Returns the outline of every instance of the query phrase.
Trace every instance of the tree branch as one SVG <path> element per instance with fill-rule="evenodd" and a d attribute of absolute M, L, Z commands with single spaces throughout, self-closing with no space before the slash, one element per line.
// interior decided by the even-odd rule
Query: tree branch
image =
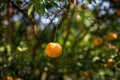
<path fill-rule="evenodd" d="M 15 9 L 16 9 L 20 12 L 27 18 L 30 20 L 34 21 L 32 17 L 27 15 L 24 11 L 17 6 L 13 1 L 9 0 L 9 1 Z"/>

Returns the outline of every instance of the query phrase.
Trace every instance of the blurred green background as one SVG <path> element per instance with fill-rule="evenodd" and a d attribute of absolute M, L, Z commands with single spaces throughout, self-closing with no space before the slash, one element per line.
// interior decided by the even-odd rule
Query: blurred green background
<path fill-rule="evenodd" d="M 0 80 L 120 80 L 120 1 L 118 0 L 61 0 L 1 0 L 0 3 Z M 56 58 L 51 58 L 46 55 L 45 50 L 46 45 L 50 42 L 56 42 L 61 44 L 63 50 L 61 55 Z"/>

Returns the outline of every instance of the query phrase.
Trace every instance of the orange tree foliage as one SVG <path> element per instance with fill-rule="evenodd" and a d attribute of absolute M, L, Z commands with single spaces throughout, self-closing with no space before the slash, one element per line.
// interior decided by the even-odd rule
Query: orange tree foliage
<path fill-rule="evenodd" d="M 75 80 L 120 80 L 120 41 L 120 2 L 119 0 L 89 0 L 86 2 L 83 0 L 25 0 L 1 0 L 0 7 L 0 80 L 12 79 L 33 80 L 66 80 L 70 79 Z M 60 56 L 56 58 L 52 58 L 47 56 L 45 52 L 45 46 L 50 42 L 54 42 L 59 43 L 62 47 L 62 52 Z M 84 7 L 83 4 L 87 4 Z M 57 23 L 54 22 L 57 21 Z"/>

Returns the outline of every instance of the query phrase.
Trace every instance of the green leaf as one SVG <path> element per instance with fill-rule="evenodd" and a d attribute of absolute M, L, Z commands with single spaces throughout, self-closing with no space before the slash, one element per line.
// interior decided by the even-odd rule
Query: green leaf
<path fill-rule="evenodd" d="M 40 13 L 40 6 L 42 2 L 39 0 L 34 0 L 34 6 L 35 10 L 39 15 Z"/>
<path fill-rule="evenodd" d="M 40 6 L 40 13 L 43 14 L 45 13 L 45 6 L 46 5 L 42 4 Z"/>
<path fill-rule="evenodd" d="M 58 7 L 58 4 L 54 2 L 49 3 L 54 7 Z"/>
<path fill-rule="evenodd" d="M 30 15 L 33 9 L 34 4 L 32 4 L 28 10 L 28 17 Z"/>

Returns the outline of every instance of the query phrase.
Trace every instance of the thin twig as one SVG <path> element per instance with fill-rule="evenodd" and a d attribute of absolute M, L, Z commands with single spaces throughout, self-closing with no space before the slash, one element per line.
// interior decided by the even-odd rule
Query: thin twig
<path fill-rule="evenodd" d="M 9 1 L 15 9 L 16 9 L 20 12 L 26 17 L 30 20 L 34 20 L 33 19 L 32 17 L 27 15 L 27 13 L 26 13 L 17 6 L 13 1 L 9 0 Z"/>

